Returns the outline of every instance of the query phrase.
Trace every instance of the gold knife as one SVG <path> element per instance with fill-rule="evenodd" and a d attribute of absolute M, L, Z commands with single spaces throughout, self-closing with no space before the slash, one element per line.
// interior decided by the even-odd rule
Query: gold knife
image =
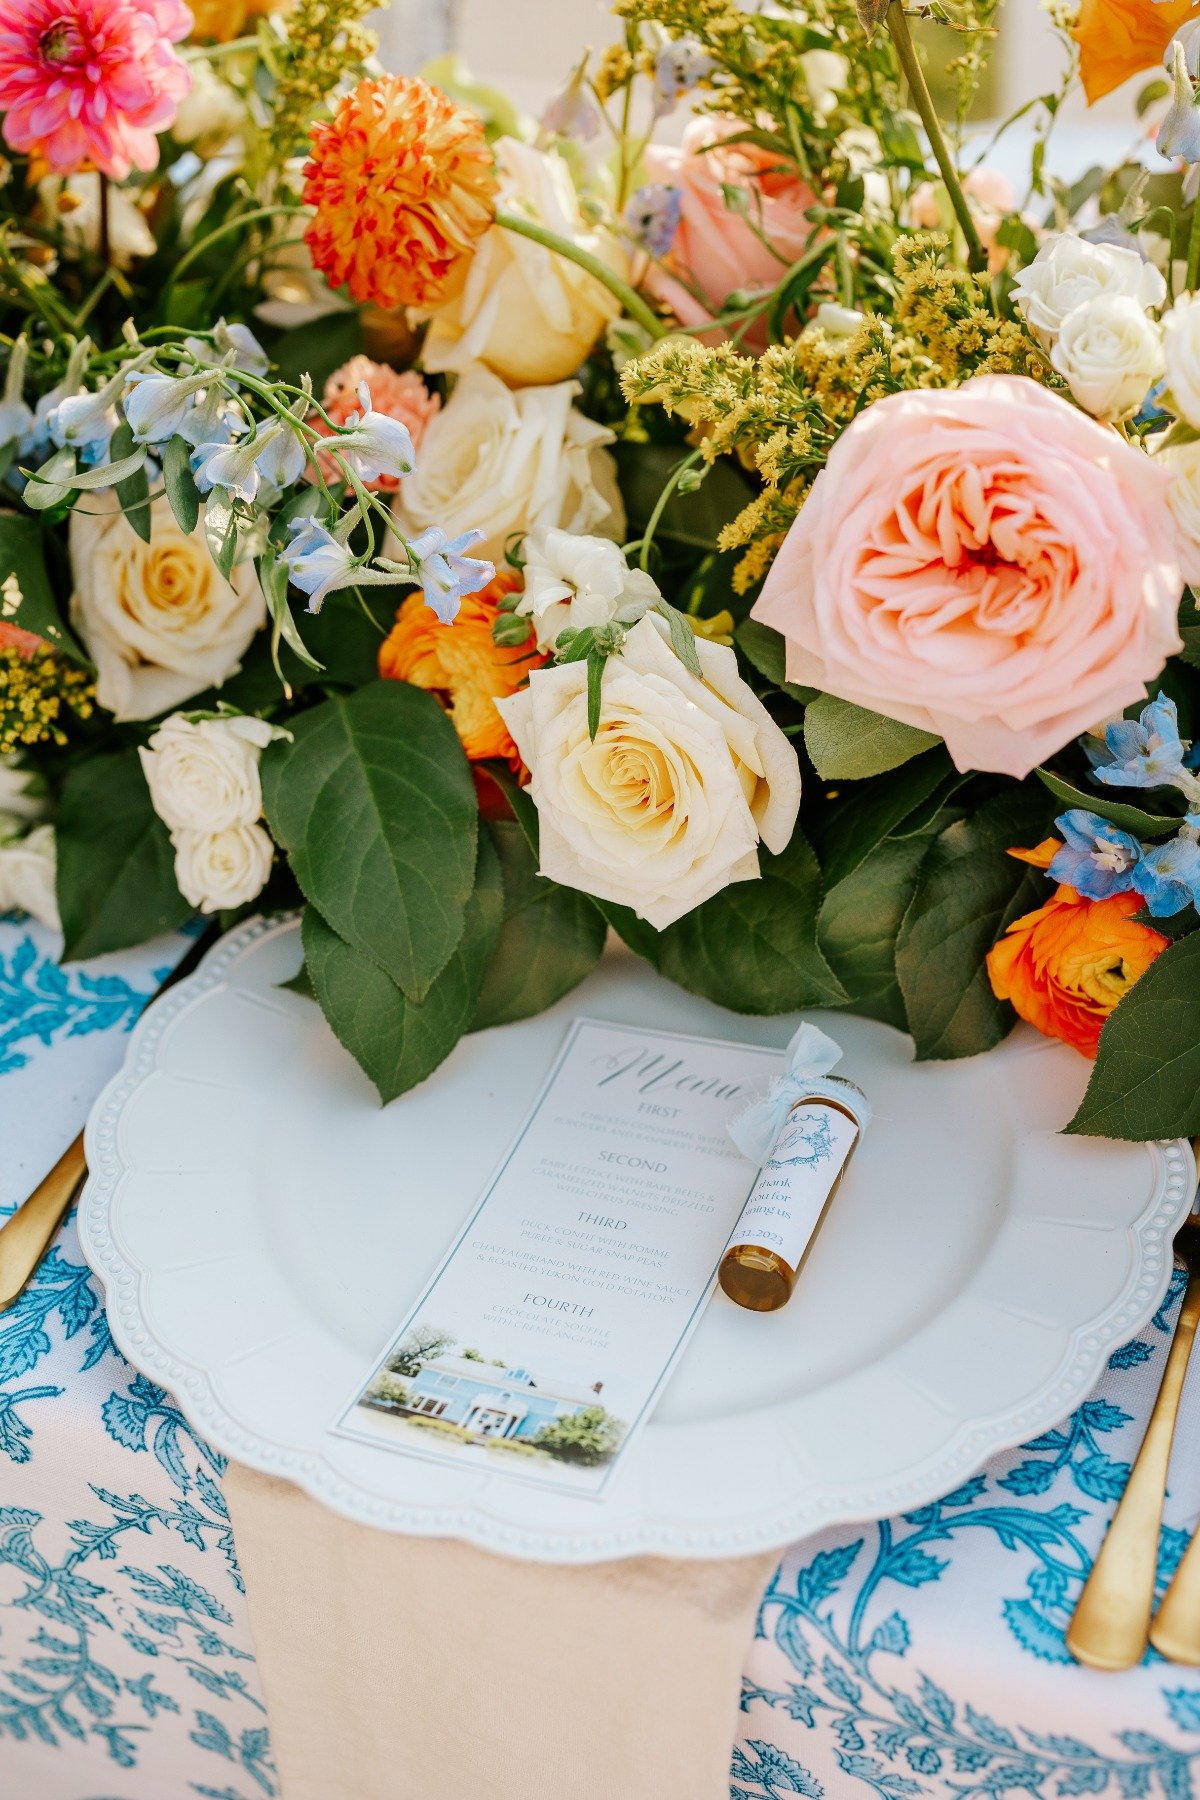
<path fill-rule="evenodd" d="M 0 1313 L 15 1302 L 38 1267 L 87 1172 L 84 1148 L 84 1136 L 82 1130 L 17 1211 L 0 1228 Z M 197 939 L 152 996 L 151 1003 L 174 984 L 190 975 L 221 934 L 220 924 L 214 921 Z"/>

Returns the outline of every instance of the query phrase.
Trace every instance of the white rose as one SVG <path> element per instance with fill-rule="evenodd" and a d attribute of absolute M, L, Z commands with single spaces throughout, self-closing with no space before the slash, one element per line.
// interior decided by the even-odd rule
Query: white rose
<path fill-rule="evenodd" d="M 66 180 L 53 176 L 43 178 L 37 185 L 42 211 L 49 216 L 68 244 L 98 252 L 100 239 L 100 176 L 95 173 L 76 173 Z M 146 219 L 127 190 L 111 183 L 108 191 L 110 255 L 118 268 L 128 268 L 136 260 L 154 255 L 157 245 Z"/>
<path fill-rule="evenodd" d="M 1163 344 L 1169 398 L 1175 412 L 1194 428 L 1200 429 L 1200 294 L 1182 294 L 1163 318 Z"/>
<path fill-rule="evenodd" d="M 56 893 L 56 845 L 53 827 L 48 824 L 35 825 L 24 837 L 10 836 L 17 822 L 9 815 L 0 815 L 0 914 L 11 911 L 24 911 L 46 926 L 57 929 L 60 925 Z"/>
<path fill-rule="evenodd" d="M 193 722 L 174 714 L 152 736 L 147 747 L 139 751 L 154 809 L 170 830 L 191 830 L 210 833 L 255 822 L 263 812 L 259 765 L 260 752 L 276 733 L 264 720 L 248 716 L 224 717 Z"/>
<path fill-rule="evenodd" d="M 219 150 L 246 123 L 246 108 L 236 92 L 217 75 L 208 59 L 198 58 L 191 61 L 192 87 L 180 104 L 170 131 L 178 143 L 193 146 L 200 156 L 209 156 Z"/>
<path fill-rule="evenodd" d="M 704 680 L 694 678 L 669 648 L 665 621 L 648 615 L 629 631 L 623 655 L 608 659 L 603 680 L 600 728 L 593 743 L 588 736 L 586 663 L 551 665 L 532 671 L 528 688 L 497 705 L 531 774 L 530 792 L 539 812 L 542 875 L 565 885 L 627 906 L 661 930 L 730 883 L 758 877 L 758 842 L 778 854 L 790 840 L 799 808 L 800 778 L 795 751 L 739 675 L 733 650 L 696 640 Z"/>
<path fill-rule="evenodd" d="M 604 446 L 613 441 L 613 433 L 585 418 L 571 403 L 579 389 L 573 381 L 511 392 L 499 378 L 477 363 L 461 375 L 449 400 L 425 430 L 416 471 L 403 480 L 392 506 L 398 529 L 410 538 L 432 525 L 442 526 L 451 537 L 477 527 L 485 538 L 471 553 L 501 563 L 509 535 L 558 527 L 577 532 L 596 532 L 619 539 L 624 533 L 624 513 L 616 483 L 614 461 Z"/>
<path fill-rule="evenodd" d="M 1047 350 L 1053 345 L 1067 315 L 1083 303 L 1104 294 L 1132 299 L 1143 311 L 1160 306 L 1166 296 L 1166 285 L 1161 273 L 1134 250 L 1107 243 L 1092 243 L 1072 233 L 1059 233 L 1045 239 L 1032 262 L 1019 273 L 1014 284 L 1014 297 L 1027 323 Z"/>
<path fill-rule="evenodd" d="M 171 840 L 175 850 L 175 878 L 183 898 L 206 914 L 233 909 L 249 902 L 260 893 L 270 873 L 274 849 L 271 837 L 259 823 L 247 823 L 212 832 L 185 830 L 173 832 Z"/>
<path fill-rule="evenodd" d="M 1159 331 L 1136 301 L 1121 295 L 1102 294 L 1073 309 L 1064 320 L 1050 354 L 1053 367 L 1064 376 L 1077 403 L 1096 418 L 1116 422 L 1130 417 L 1139 410 L 1151 385 L 1163 373 L 1164 361 Z"/>
<path fill-rule="evenodd" d="M 813 111 L 818 118 L 825 119 L 836 110 L 841 92 L 846 88 L 849 79 L 850 65 L 847 58 L 840 53 L 830 50 L 814 49 L 803 52 L 798 58 Z"/>
<path fill-rule="evenodd" d="M 462 290 L 434 312 L 421 356 L 427 370 L 455 370 L 479 360 L 513 385 L 558 383 L 579 368 L 621 305 L 600 281 L 565 256 L 501 226 L 493 226 L 482 237 L 471 259 Z M 584 225 L 567 165 L 560 156 L 504 136 L 493 145 L 500 182 L 498 205 L 568 238 L 625 278 L 629 268 L 625 252 L 611 235 Z"/>
<path fill-rule="evenodd" d="M 1155 450 L 1155 462 L 1167 469 L 1172 477 L 1166 495 L 1168 506 L 1182 540 L 1179 560 L 1187 580 L 1193 584 L 1200 580 L 1200 440 Z"/>
<path fill-rule="evenodd" d="M 14 756 L 0 757 L 0 820 L 7 817 L 27 821 L 35 819 L 45 811 L 45 784 L 34 770 L 21 767 Z"/>
<path fill-rule="evenodd" d="M 88 494 L 70 517 L 69 543 L 74 582 L 70 616 L 97 667 L 97 700 L 120 720 L 143 720 L 176 706 L 232 674 L 266 616 L 265 600 L 250 562 L 236 566 L 231 584 L 217 571 L 204 540 L 202 518 L 191 537 L 181 532 L 164 497 L 152 505 L 152 541 L 147 545 L 126 522 L 112 489 Z"/>
<path fill-rule="evenodd" d="M 659 601 L 660 592 L 651 575 L 639 569 L 631 569 L 621 548 L 608 539 L 553 530 L 528 537 L 525 546 L 524 593 L 515 611 L 533 619 L 539 650 L 552 650 L 562 630 L 604 626 L 613 622 L 632 624 Z"/>

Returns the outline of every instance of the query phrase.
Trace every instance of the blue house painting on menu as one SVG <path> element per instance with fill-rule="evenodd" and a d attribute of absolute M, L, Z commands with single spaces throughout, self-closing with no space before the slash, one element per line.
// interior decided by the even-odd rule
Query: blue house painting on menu
<path fill-rule="evenodd" d="M 551 1380 L 539 1381 L 523 1368 L 507 1369 L 461 1356 L 445 1355 L 420 1363 L 410 1388 L 407 1409 L 410 1413 L 442 1419 L 479 1436 L 518 1439 L 534 1439 L 543 1427 L 563 1417 L 573 1416 L 596 1402 L 603 1384 L 597 1383 L 589 1390 Z"/>

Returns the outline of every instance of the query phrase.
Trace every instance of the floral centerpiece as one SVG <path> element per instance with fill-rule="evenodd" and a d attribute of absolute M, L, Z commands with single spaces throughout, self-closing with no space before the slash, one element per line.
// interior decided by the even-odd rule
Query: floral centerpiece
<path fill-rule="evenodd" d="M 304 985 L 386 1099 L 425 1079 L 465 1033 L 544 1009 L 587 974 L 610 929 L 665 976 L 737 1012 L 846 1006 L 910 1031 L 921 1058 L 982 1052 L 1023 1018 L 1096 1061 L 1074 1129 L 1134 1138 L 1200 1131 L 1200 621 L 1188 582 L 1200 578 L 1200 11 L 1136 0 L 1058 13 L 1062 80 L 1025 114 L 1031 176 L 1020 196 L 991 167 L 970 106 L 996 37 L 995 0 L 939 5 L 940 41 L 897 0 L 790 0 L 763 12 L 720 0 L 618 0 L 619 41 L 581 59 L 537 121 L 449 64 L 420 79 L 380 70 L 358 0 L 202 0 L 0 0 L 0 344 L 0 902 L 61 925 L 67 958 L 101 954 L 202 914 L 303 906 Z M 1158 147 L 1065 188 L 1047 174 L 1046 134 L 1072 82 L 1095 98 L 1141 68 Z"/>

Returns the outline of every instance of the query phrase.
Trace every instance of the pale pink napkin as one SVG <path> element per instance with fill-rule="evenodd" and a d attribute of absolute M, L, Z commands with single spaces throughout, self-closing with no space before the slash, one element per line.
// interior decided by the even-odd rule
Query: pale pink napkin
<path fill-rule="evenodd" d="M 242 1566 L 283 1800 L 726 1800 L 742 1667 L 775 1555 L 707 1562 L 647 1558 L 560 1567 L 508 1559 L 450 1540 L 403 1536 L 350 1523 L 284 1482 L 231 1463 L 225 1486 Z"/>

